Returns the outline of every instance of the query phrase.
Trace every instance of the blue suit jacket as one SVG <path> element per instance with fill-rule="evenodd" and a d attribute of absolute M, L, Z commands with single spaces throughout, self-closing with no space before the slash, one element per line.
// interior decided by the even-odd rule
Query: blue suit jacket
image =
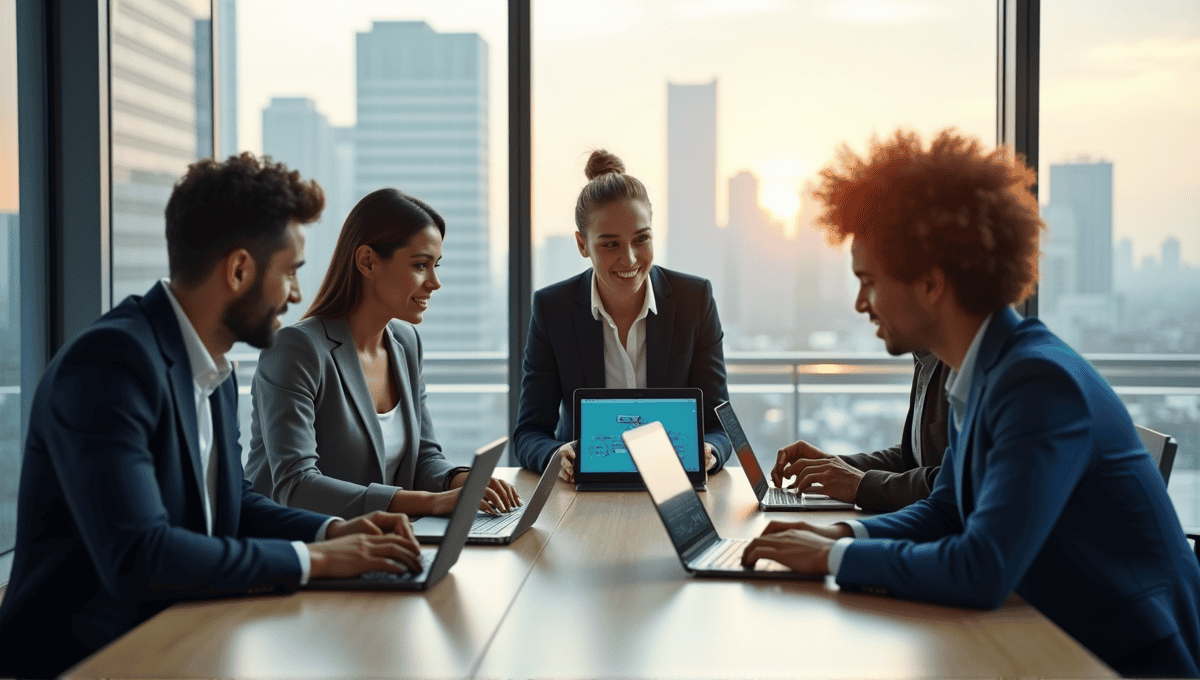
<path fill-rule="evenodd" d="M 560 445 L 574 440 L 573 395 L 575 388 L 605 388 L 603 322 L 593 317 L 591 307 L 592 269 L 535 293 L 525 353 L 518 420 L 513 437 L 516 457 L 525 468 L 540 472 Z M 704 392 L 705 441 L 715 447 L 718 461 L 715 471 L 729 458 L 732 447 L 715 413 L 715 406 L 728 399 L 722 344 L 723 335 L 710 283 L 705 279 L 653 266 L 650 274 L 657 310 L 646 319 L 647 366 L 646 377 L 648 388 L 697 387 Z"/>
<path fill-rule="evenodd" d="M 846 551 L 836 580 L 844 587 L 958 605 L 995 608 L 1014 590 L 1100 658 L 1111 663 L 1177 634 L 1186 651 L 1164 660 L 1163 675 L 1195 675 L 1200 664 L 1200 566 L 1191 551 L 1160 474 L 1142 446 L 1126 408 L 1096 370 L 1036 320 L 1023 320 L 1007 307 L 994 315 L 981 343 L 962 431 L 955 433 L 951 420 L 951 443 L 930 497 L 903 510 L 863 521 L 873 539 L 854 541 Z"/>
<path fill-rule="evenodd" d="M 178 600 L 250 593 L 290 591 L 298 587 L 302 570 L 290 540 L 312 541 L 326 516 L 281 507 L 251 491 L 242 474 L 236 415 L 236 386 L 232 376 L 211 395 L 218 482 L 212 537 L 206 534 L 192 372 L 180 328 L 161 282 L 143 298 L 130 297 L 83 332 L 52 360 L 35 393 L 20 482 L 15 553 L 11 580 L 0 609 L 0 675 L 54 676 Z"/>

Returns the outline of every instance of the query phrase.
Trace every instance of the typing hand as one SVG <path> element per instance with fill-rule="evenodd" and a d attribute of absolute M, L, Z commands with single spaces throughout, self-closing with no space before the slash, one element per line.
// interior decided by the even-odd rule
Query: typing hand
<path fill-rule="evenodd" d="M 308 544 L 311 563 L 310 577 L 314 578 L 351 577 L 372 571 L 385 571 L 400 574 L 421 571 L 419 546 L 413 539 L 393 534 L 381 534 L 353 533 L 325 541 Z"/>
<path fill-rule="evenodd" d="M 836 456 L 821 458 L 799 458 L 785 465 L 780 476 L 785 479 L 794 476 L 796 480 L 788 486 L 802 492 L 808 491 L 816 484 L 820 484 L 819 489 L 811 489 L 838 500 L 852 503 L 856 501 L 858 489 L 865 473 L 851 466 Z"/>
<path fill-rule="evenodd" d="M 787 473 L 787 466 L 799 460 L 815 460 L 835 458 L 805 441 L 801 440 L 779 449 L 777 453 L 777 461 L 771 472 L 771 477 L 776 487 L 783 488 L 785 479 L 796 473 Z"/>

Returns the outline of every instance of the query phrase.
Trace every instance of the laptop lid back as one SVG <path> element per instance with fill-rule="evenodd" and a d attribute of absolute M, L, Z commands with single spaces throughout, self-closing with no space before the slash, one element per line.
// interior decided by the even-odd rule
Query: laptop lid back
<path fill-rule="evenodd" d="M 514 537 L 519 535 L 535 522 L 555 485 L 560 467 L 561 451 L 556 451 L 550 460 L 539 481 L 520 518 L 511 533 Z"/>
<path fill-rule="evenodd" d="M 580 388 L 574 392 L 574 413 L 575 435 L 579 442 L 575 468 L 576 483 L 621 484 L 640 485 L 642 480 L 621 438 L 622 433 L 649 422 L 660 421 L 693 486 L 702 485 L 705 480 L 703 465 L 703 392 L 697 388 L 603 389 L 596 388 Z"/>
<path fill-rule="evenodd" d="M 426 580 L 429 587 L 438 582 L 450 569 L 457 560 L 467 539 L 487 486 L 501 454 L 504 450 L 507 442 L 507 437 L 503 437 L 477 450 L 473 464 L 463 485 L 443 538 Z"/>
<path fill-rule="evenodd" d="M 767 479 L 729 402 L 724 402 L 716 407 L 715 411 L 723 427 L 731 442 L 734 451 L 748 480 L 753 488 L 756 497 L 761 501 L 771 486 Z"/>
<path fill-rule="evenodd" d="M 705 508 L 681 464 L 664 427 L 658 422 L 653 422 L 626 432 L 622 436 L 670 537 L 685 566 L 695 548 L 706 545 L 719 537 Z"/>

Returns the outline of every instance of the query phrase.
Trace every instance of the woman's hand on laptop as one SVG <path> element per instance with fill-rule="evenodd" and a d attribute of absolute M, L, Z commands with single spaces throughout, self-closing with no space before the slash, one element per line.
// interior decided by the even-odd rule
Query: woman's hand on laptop
<path fill-rule="evenodd" d="M 704 447 L 705 459 L 704 468 L 706 476 L 711 469 L 716 465 L 717 461 L 715 448 L 707 442 L 705 442 Z"/>
<path fill-rule="evenodd" d="M 576 454 L 575 450 L 570 443 L 565 443 L 557 450 L 562 452 L 560 459 L 560 468 L 559 477 L 569 483 L 574 481 L 573 473 Z"/>
<path fill-rule="evenodd" d="M 492 478 L 489 482 L 480 505 L 480 510 L 490 514 L 497 514 L 504 513 L 514 510 L 522 504 L 520 497 L 513 485 L 500 479 Z M 463 473 L 456 476 L 450 482 L 451 491 L 447 492 L 455 494 L 454 498 L 457 500 L 457 493 L 465 482 L 467 475 Z M 440 514 L 447 514 L 453 510 L 453 504 L 449 509 Z"/>

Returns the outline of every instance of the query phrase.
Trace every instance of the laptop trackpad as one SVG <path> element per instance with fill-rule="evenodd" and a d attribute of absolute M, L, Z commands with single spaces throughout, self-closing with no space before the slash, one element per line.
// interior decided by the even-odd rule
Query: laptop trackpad
<path fill-rule="evenodd" d="M 419 537 L 424 536 L 444 536 L 449 523 L 449 517 L 441 516 L 426 516 L 417 520 L 412 523 L 414 534 Z"/>

